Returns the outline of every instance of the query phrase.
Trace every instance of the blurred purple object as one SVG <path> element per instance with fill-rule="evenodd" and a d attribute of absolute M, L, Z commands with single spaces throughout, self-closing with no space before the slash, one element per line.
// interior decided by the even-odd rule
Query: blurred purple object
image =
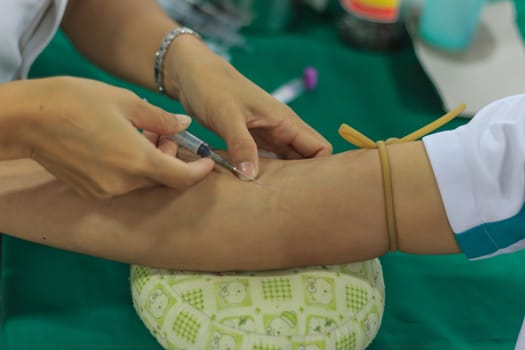
<path fill-rule="evenodd" d="M 316 89 L 318 81 L 318 71 L 313 67 L 309 66 L 304 69 L 302 77 L 294 79 L 286 83 L 278 88 L 272 92 L 272 96 L 283 103 L 289 103 L 297 98 L 306 91 L 313 91 Z"/>
<path fill-rule="evenodd" d="M 317 87 L 318 77 L 318 72 L 314 67 L 308 66 L 310 67 L 306 67 L 303 73 L 303 82 L 305 87 L 307 91 L 313 91 Z"/>

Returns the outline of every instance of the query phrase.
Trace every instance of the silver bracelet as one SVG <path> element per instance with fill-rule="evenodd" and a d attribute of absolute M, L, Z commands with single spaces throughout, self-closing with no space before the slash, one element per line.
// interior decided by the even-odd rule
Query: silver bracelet
<path fill-rule="evenodd" d="M 177 37 L 181 35 L 188 34 L 193 35 L 200 39 L 200 35 L 196 32 L 189 28 L 185 27 L 178 27 L 168 33 L 162 40 L 161 45 L 159 49 L 156 53 L 154 69 L 154 75 L 156 87 L 158 91 L 163 95 L 165 90 L 163 83 L 163 74 L 162 74 L 164 58 L 167 52 L 170 45 Z"/>

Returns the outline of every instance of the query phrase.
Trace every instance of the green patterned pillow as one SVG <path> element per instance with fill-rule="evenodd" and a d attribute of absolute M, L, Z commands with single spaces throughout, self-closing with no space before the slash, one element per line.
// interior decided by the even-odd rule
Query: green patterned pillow
<path fill-rule="evenodd" d="M 146 326 L 165 349 L 213 350 L 357 350 L 366 348 L 375 336 L 380 325 L 384 306 L 384 288 L 382 270 L 378 259 L 358 263 L 253 273 L 223 273 L 217 274 L 195 273 L 156 269 L 132 265 L 131 273 L 132 295 L 135 308 Z"/>

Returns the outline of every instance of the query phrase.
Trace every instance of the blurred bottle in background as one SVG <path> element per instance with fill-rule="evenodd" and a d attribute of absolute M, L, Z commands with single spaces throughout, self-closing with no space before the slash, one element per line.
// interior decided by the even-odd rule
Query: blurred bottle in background
<path fill-rule="evenodd" d="M 295 0 L 230 0 L 239 11 L 245 13 L 249 13 L 252 19 L 248 26 L 245 27 L 245 30 L 252 33 L 261 34 L 275 34 L 286 30 L 293 19 Z"/>
<path fill-rule="evenodd" d="M 212 49 L 224 57 L 228 56 L 229 49 L 233 47 L 249 48 L 242 33 L 263 34 L 275 34 L 286 31 L 290 27 L 291 23 L 301 19 L 298 10 L 305 4 L 320 14 L 327 13 L 331 15 L 336 15 L 336 21 L 341 37 L 345 43 L 358 48 L 385 51 L 397 49 L 400 45 L 405 32 L 400 13 L 401 0 L 157 0 L 172 18 L 196 30 L 201 34 Z"/>
<path fill-rule="evenodd" d="M 358 48 L 381 51 L 389 51 L 397 49 L 400 47 L 405 32 L 400 14 L 400 0 L 339 0 L 340 7 L 342 8 L 342 15 L 338 21 L 338 26 L 339 32 L 343 41 L 350 45 Z"/>
<path fill-rule="evenodd" d="M 419 27 L 419 33 L 422 39 L 428 43 L 439 48 L 450 51 L 460 51 L 468 48 L 473 40 L 479 21 L 482 8 L 486 0 L 425 0 L 420 18 Z"/>

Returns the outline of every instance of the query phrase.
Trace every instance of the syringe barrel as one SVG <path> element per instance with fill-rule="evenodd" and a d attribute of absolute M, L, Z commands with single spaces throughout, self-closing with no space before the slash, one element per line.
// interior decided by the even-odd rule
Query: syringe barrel
<path fill-rule="evenodd" d="M 212 151 L 208 144 L 198 138 L 192 134 L 186 131 L 182 131 L 174 135 L 169 136 L 170 139 L 174 141 L 180 146 L 193 153 L 202 157 L 210 157 Z"/>

